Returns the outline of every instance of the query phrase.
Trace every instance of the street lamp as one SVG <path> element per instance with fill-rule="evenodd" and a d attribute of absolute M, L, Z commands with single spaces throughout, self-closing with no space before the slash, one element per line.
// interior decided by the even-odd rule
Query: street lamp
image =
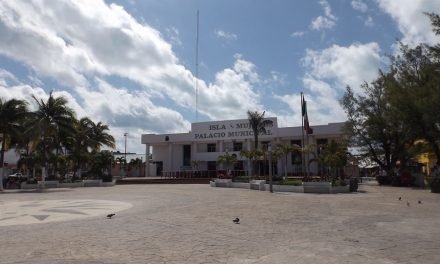
<path fill-rule="evenodd" d="M 272 172 L 272 148 L 270 143 L 268 144 L 269 160 L 269 179 L 270 193 L 273 193 L 273 184 L 272 179 L 273 181 Z"/>
<path fill-rule="evenodd" d="M 126 131 L 124 134 L 125 142 L 125 146 L 124 155 L 125 163 L 127 160 L 127 137 L 128 133 Z"/>

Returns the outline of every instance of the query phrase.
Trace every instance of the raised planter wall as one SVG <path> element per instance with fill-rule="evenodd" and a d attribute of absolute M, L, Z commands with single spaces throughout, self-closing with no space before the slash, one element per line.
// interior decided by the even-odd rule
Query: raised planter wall
<path fill-rule="evenodd" d="M 272 188 L 274 192 L 291 192 L 300 193 L 304 193 L 304 188 L 303 186 L 285 185 L 272 185 Z M 265 184 L 265 189 L 266 191 L 270 191 L 270 186 L 269 184 Z"/>
<path fill-rule="evenodd" d="M 83 180 L 84 187 L 97 187 L 101 186 L 102 182 L 102 179 L 97 179 L 99 180 Z"/>
<path fill-rule="evenodd" d="M 258 190 L 263 191 L 265 190 L 265 182 L 267 181 L 263 180 L 251 180 L 249 184 L 250 184 L 250 189 L 254 190 Z"/>
<path fill-rule="evenodd" d="M 304 182 L 303 185 L 304 189 L 304 193 L 327 193 L 327 194 L 331 192 L 331 182 Z"/>
<path fill-rule="evenodd" d="M 350 191 L 350 186 L 348 185 L 346 186 L 332 186 L 331 189 L 331 193 L 349 193 Z"/>
<path fill-rule="evenodd" d="M 110 187 L 115 185 L 116 181 L 117 180 L 114 180 L 110 182 L 102 182 L 100 186 L 103 187 Z"/>
<path fill-rule="evenodd" d="M 39 184 L 29 184 L 25 182 L 22 182 L 20 188 L 23 189 L 35 189 L 39 188 Z"/>
<path fill-rule="evenodd" d="M 215 179 L 215 187 L 223 187 L 230 188 L 232 183 L 232 179 Z"/>
<path fill-rule="evenodd" d="M 58 187 L 63 188 L 68 188 L 81 187 L 85 186 L 83 184 L 83 182 L 74 182 L 72 183 L 59 183 Z"/>
<path fill-rule="evenodd" d="M 250 189 L 250 183 L 236 182 L 231 182 L 231 187 L 234 188 Z"/>

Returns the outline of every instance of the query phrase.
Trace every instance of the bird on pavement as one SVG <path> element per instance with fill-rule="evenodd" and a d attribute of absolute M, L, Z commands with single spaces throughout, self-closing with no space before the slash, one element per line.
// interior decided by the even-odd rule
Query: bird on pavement
<path fill-rule="evenodd" d="M 400 197 L 398 199 L 400 202 L 402 198 Z"/>
<path fill-rule="evenodd" d="M 109 219 L 110 219 L 115 215 L 113 212 L 112 214 L 108 214 L 107 217 Z"/>
<path fill-rule="evenodd" d="M 423 203 L 419 200 L 418 203 L 419 204 Z"/>
<path fill-rule="evenodd" d="M 410 204 L 408 200 L 407 202 L 407 206 L 410 206 Z"/>
<path fill-rule="evenodd" d="M 232 221 L 236 224 L 239 224 L 240 219 L 238 218 L 236 218 Z"/>

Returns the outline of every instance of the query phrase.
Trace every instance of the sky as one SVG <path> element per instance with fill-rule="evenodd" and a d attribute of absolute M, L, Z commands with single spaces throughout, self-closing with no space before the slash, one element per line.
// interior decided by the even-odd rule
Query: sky
<path fill-rule="evenodd" d="M 116 141 L 116 150 L 123 152 L 127 133 L 127 152 L 144 153 L 146 148 L 141 143 L 141 135 L 149 133 L 180 133 L 190 131 L 191 123 L 213 120 L 247 119 L 247 111 L 265 111 L 265 117 L 277 117 L 279 126 L 301 126 L 300 95 L 302 91 L 308 103 L 308 115 L 311 126 L 345 121 L 346 117 L 339 101 L 348 85 L 361 94 L 360 84 L 373 81 L 377 77 L 379 69 L 386 70 L 389 62 L 389 56 L 398 52 L 399 42 L 412 46 L 422 42 L 430 44 L 439 43 L 440 39 L 432 33 L 429 18 L 423 12 L 440 12 L 440 0 L 151 0 L 15 0 L 0 0 L 0 97 L 7 100 L 14 98 L 26 100 L 33 111 L 37 108 L 32 96 L 46 100 L 52 90 L 55 97 L 64 96 L 79 118 L 84 117 L 107 124 Z M 198 56 L 196 61 L 197 13 L 199 11 Z"/>

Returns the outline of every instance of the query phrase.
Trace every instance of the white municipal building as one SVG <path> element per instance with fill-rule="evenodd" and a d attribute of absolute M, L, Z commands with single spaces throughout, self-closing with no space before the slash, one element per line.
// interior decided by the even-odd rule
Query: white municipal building
<path fill-rule="evenodd" d="M 240 156 L 241 149 L 250 150 L 254 149 L 254 139 L 253 132 L 249 125 L 249 119 L 214 121 L 192 123 L 190 132 L 186 133 L 166 134 L 143 134 L 141 140 L 146 146 L 146 157 L 152 156 L 151 161 L 146 163 L 146 176 L 163 176 L 171 173 L 182 173 L 186 171 L 193 171 L 214 172 L 224 169 L 223 164 L 217 164 L 218 157 L 226 152 L 236 156 L 238 160 L 233 169 L 246 174 L 250 169 L 252 165 L 250 160 Z M 313 126 L 313 133 L 303 139 L 303 132 L 301 127 L 278 127 L 277 117 L 267 118 L 273 124 L 266 128 L 266 134 L 258 135 L 259 146 L 283 144 L 296 144 L 300 146 L 311 145 L 316 146 L 315 153 L 319 153 L 319 145 L 325 144 L 331 139 L 336 139 L 341 137 L 344 123 L 330 123 L 326 125 L 319 125 Z M 289 175 L 299 175 L 302 168 L 301 155 L 289 154 L 288 159 L 287 171 Z M 275 173 L 284 175 L 284 157 L 274 163 Z M 318 165 L 314 162 L 309 164 L 311 174 L 317 175 Z M 314 154 L 309 154 L 307 158 L 312 159 Z"/>

